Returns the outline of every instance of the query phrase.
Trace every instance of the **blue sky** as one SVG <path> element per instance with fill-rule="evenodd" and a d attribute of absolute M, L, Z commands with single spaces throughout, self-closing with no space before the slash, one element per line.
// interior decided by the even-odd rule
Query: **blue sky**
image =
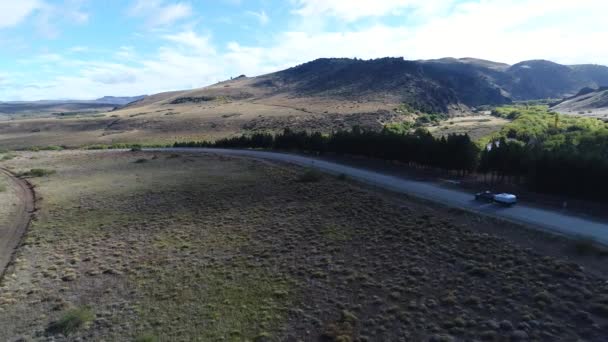
<path fill-rule="evenodd" d="M 242 74 L 257 75 L 278 70 L 321 57 L 346 57 L 371 58 L 400 55 L 408 59 L 423 59 L 447 57 L 476 57 L 511 63 L 529 59 L 548 59 L 563 63 L 587 63 L 608 64 L 608 22 L 604 19 L 608 9 L 608 0 L 332 0 L 251 0 L 0 0 L 0 101 L 70 98 L 87 99 L 110 95 L 136 95 L 199 87 Z"/>

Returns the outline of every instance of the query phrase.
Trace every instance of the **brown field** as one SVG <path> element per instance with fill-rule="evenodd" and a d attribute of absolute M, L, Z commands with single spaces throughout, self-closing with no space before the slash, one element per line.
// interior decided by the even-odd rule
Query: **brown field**
<path fill-rule="evenodd" d="M 34 178 L 40 209 L 14 264 L 0 284 L 0 339 L 146 341 L 363 341 L 544 340 L 577 340 L 602 341 L 608 333 L 608 285 L 604 273 L 564 259 L 568 253 L 555 250 L 556 258 L 487 233 L 489 225 L 497 232 L 508 231 L 511 226 L 370 189 L 349 181 L 326 176 L 305 183 L 299 180 L 304 170 L 258 161 L 207 155 L 131 152 L 66 151 L 62 152 L 21 152 L 17 158 L 1 163 L 19 172 L 38 167 L 57 172 L 48 176 Z"/>
<path fill-rule="evenodd" d="M 313 97 L 289 92 L 275 93 L 273 88 L 255 86 L 259 78 L 243 78 L 224 82 L 201 89 L 155 94 L 120 110 L 86 116 L 59 118 L 30 118 L 0 121 L 0 146 L 11 149 L 19 149 L 31 147 L 62 146 L 77 147 L 85 145 L 121 143 L 165 144 L 177 141 L 212 140 L 237 134 L 259 132 L 278 132 L 287 127 L 296 130 L 328 132 L 340 129 L 349 129 L 356 125 L 373 129 L 381 129 L 385 123 L 402 121 L 404 117 L 394 110 L 400 105 L 396 99 L 384 98 L 359 100 L 318 96 Z"/>
<path fill-rule="evenodd" d="M 342 129 L 350 129 L 356 125 L 369 129 L 380 130 L 385 124 L 411 120 L 412 118 L 399 110 L 400 104 L 399 99 L 380 94 L 372 98 L 354 97 L 309 96 L 291 91 L 289 87 L 277 91 L 274 87 L 258 86 L 267 78 L 263 76 L 259 78 L 239 78 L 199 89 L 156 94 L 118 110 L 86 116 L 59 118 L 30 118 L 0 121 L 0 146 L 10 149 L 55 146 L 80 147 L 86 145 L 122 143 L 169 144 L 177 141 L 212 140 L 245 133 L 266 132 L 278 132 L 288 127 L 297 131 L 305 130 L 327 133 Z M 430 129 L 436 134 L 467 133 L 476 138 L 485 136 L 499 129 L 508 121 L 490 116 L 469 116 L 468 110 L 462 109 L 452 113 L 454 117 Z"/>
<path fill-rule="evenodd" d="M 278 132 L 287 127 L 297 130 L 309 130 L 327 132 L 339 129 L 350 129 L 354 124 L 379 130 L 385 123 L 402 120 L 394 110 L 398 105 L 389 101 L 366 101 L 344 100 L 320 97 L 309 97 L 281 95 L 273 95 L 269 89 L 251 87 L 252 78 L 225 82 L 198 90 L 157 94 L 119 110 L 96 115 L 92 117 L 62 118 L 39 118 L 15 120 L 0 122 L 0 146 L 12 149 L 63 145 L 73 147 L 96 144 L 128 143 L 165 144 L 177 141 L 210 140 L 242 133 L 261 132 Z M 175 100 L 189 98 L 194 100 L 176 103 Z M 211 100 L 196 100 L 207 97 Z"/>
<path fill-rule="evenodd" d="M 490 135 L 500 130 L 505 124 L 509 122 L 508 120 L 488 115 L 475 115 L 469 116 L 456 117 L 440 122 L 440 124 L 429 129 L 435 136 L 446 136 L 450 134 L 462 134 L 466 133 L 474 140 L 476 140 Z"/>

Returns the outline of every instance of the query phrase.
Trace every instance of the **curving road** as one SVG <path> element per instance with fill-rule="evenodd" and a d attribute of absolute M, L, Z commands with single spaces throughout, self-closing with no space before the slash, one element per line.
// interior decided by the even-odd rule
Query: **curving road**
<path fill-rule="evenodd" d="M 249 150 L 218 149 L 206 148 L 168 148 L 164 149 L 146 149 L 152 151 L 195 152 L 240 156 L 265 159 L 312 167 L 331 174 L 345 174 L 350 178 L 393 191 L 403 193 L 449 206 L 464 209 L 526 225 L 532 228 L 548 231 L 557 234 L 575 238 L 589 238 L 608 246 L 608 222 L 601 222 L 519 204 L 513 207 L 502 207 L 494 204 L 475 201 L 470 193 L 445 188 L 432 183 L 410 180 L 404 178 L 387 175 L 377 172 L 303 156 L 283 153 Z"/>
<path fill-rule="evenodd" d="M 8 170 L 0 168 L 0 173 L 5 174 L 9 181 L 8 187 L 14 188 L 15 193 L 19 201 L 14 209 L 14 214 L 16 218 L 5 227 L 0 227 L 0 279 L 2 279 L 7 267 L 10 263 L 14 255 L 16 249 L 19 245 L 30 223 L 35 206 L 35 195 L 32 186 L 27 181 L 17 178 Z"/>

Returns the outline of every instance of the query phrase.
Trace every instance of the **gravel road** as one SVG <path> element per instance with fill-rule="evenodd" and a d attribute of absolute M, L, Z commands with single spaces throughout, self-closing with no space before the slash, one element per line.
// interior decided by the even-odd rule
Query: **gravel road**
<path fill-rule="evenodd" d="M 153 151 L 196 152 L 240 156 L 258 158 L 283 162 L 304 166 L 313 167 L 322 171 L 334 174 L 344 174 L 353 179 L 389 190 L 403 193 L 449 206 L 468 210 L 526 225 L 532 228 L 548 231 L 557 234 L 575 238 L 589 238 L 608 246 L 608 223 L 548 210 L 536 208 L 521 204 L 511 207 L 504 207 L 494 204 L 475 201 L 472 194 L 447 188 L 428 182 L 415 181 L 404 178 L 382 174 L 378 172 L 299 155 L 283 153 L 249 150 L 218 149 L 204 148 L 167 148 L 165 149 L 147 149 Z"/>

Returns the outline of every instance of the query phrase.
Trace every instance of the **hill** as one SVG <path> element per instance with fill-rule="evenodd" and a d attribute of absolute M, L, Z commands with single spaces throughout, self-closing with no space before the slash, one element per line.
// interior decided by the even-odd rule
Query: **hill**
<path fill-rule="evenodd" d="M 282 95 L 292 98 L 320 98 L 341 101 L 376 102 L 406 104 L 415 110 L 430 113 L 458 113 L 480 105 L 501 105 L 513 101 L 570 97 L 585 87 L 597 87 L 608 85 L 608 67 L 597 65 L 563 65 L 544 60 L 523 61 L 514 65 L 472 58 L 445 58 L 433 60 L 408 61 L 401 58 L 385 58 L 370 60 L 339 58 L 322 58 L 278 72 L 251 78 L 244 76 L 208 87 L 189 91 L 164 93 L 154 98 L 158 104 L 170 99 L 174 104 L 180 104 L 209 102 L 218 98 L 234 100 L 264 100 Z M 150 98 L 134 105 L 148 105 L 155 102 Z"/>
<path fill-rule="evenodd" d="M 102 98 L 96 103 L 85 103 L 95 115 L 81 115 L 83 110 L 71 102 L 58 109 L 58 104 L 45 104 L 48 108 L 31 110 L 45 112 L 47 117 L 13 123 L 0 124 L 1 143 L 9 146 L 106 144 L 127 142 L 160 143 L 221 138 L 241 133 L 276 132 L 288 127 L 292 129 L 327 132 L 350 128 L 355 125 L 370 129 L 378 130 L 389 124 L 414 123 L 422 116 L 429 115 L 424 122 L 432 123 L 441 118 L 470 115 L 482 106 L 504 105 L 516 101 L 551 98 L 555 99 L 573 96 L 583 87 L 597 88 L 608 80 L 608 67 L 593 65 L 563 65 L 543 60 L 524 61 L 513 65 L 473 58 L 446 58 L 431 60 L 408 61 L 401 58 L 384 58 L 369 60 L 338 58 L 322 58 L 281 71 L 255 77 L 241 76 L 199 89 L 167 92 L 139 98 L 125 106 L 123 98 Z M 501 128 L 491 124 L 484 132 Z M 112 101 L 121 103 L 115 106 L 103 103 Z M 51 113 L 65 113 L 69 114 L 58 116 Z"/>
<path fill-rule="evenodd" d="M 565 114 L 578 114 L 588 116 L 603 118 L 608 118 L 608 87 L 601 87 L 597 89 L 584 88 L 576 95 L 565 99 L 560 102 L 553 105 L 551 109 L 554 111 Z"/>

